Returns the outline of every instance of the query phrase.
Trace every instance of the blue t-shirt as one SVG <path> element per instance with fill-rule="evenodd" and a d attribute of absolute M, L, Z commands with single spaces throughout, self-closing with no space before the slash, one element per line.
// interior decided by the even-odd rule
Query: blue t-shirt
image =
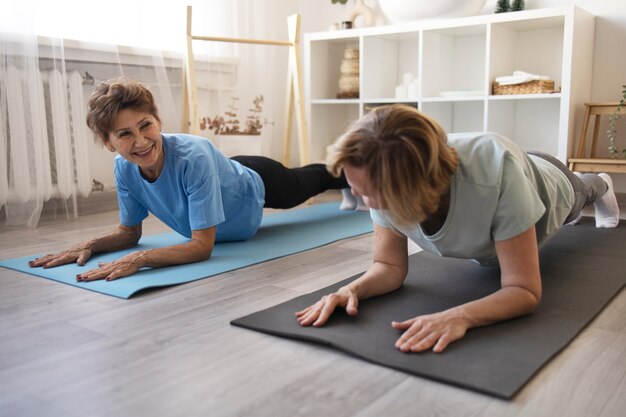
<path fill-rule="evenodd" d="M 143 178 L 137 165 L 129 162 L 119 156 L 115 158 L 115 178 L 118 194 L 121 224 L 131 227 L 142 222 L 150 212 L 178 233 L 189 238 L 192 230 L 199 230 L 216 226 L 216 241 L 231 241 L 248 239 L 254 235 L 260 224 L 262 217 L 265 190 L 262 180 L 257 173 L 220 153 L 208 139 L 196 136 L 183 134 L 162 134 L 164 158 L 164 164 L 161 174 L 155 182 L 151 183 Z"/>

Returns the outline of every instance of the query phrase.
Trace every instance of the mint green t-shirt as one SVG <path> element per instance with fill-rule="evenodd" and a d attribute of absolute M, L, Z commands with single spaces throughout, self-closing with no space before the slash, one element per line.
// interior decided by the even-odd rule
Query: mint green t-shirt
<path fill-rule="evenodd" d="M 482 265 L 497 265 L 495 242 L 515 237 L 535 225 L 538 243 L 540 247 L 557 232 L 570 212 L 574 201 L 573 188 L 564 173 L 544 159 L 527 154 L 514 142 L 497 134 L 490 133 L 471 138 L 450 138 L 447 143 L 458 152 L 459 164 L 451 183 L 450 205 L 447 217 L 441 229 L 433 235 L 425 235 L 419 224 L 409 227 L 398 226 L 385 210 L 370 210 L 373 221 L 383 227 L 395 229 L 413 241 L 423 249 L 440 256 L 468 259 L 474 259 Z"/>

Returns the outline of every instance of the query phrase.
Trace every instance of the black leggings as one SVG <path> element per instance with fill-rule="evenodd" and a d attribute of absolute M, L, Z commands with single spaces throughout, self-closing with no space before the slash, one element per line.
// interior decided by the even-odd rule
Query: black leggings
<path fill-rule="evenodd" d="M 286 209 L 299 205 L 315 195 L 330 189 L 338 189 L 349 188 L 343 172 L 340 178 L 333 177 L 327 170 L 325 164 L 313 164 L 297 168 L 288 168 L 273 159 L 260 156 L 237 156 L 230 158 L 251 169 L 259 174 L 265 186 L 265 208 L 273 208 Z"/>

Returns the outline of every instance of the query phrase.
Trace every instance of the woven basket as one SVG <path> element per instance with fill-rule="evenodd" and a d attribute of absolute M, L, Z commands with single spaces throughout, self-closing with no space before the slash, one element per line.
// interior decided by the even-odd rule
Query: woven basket
<path fill-rule="evenodd" d="M 550 80 L 534 80 L 529 82 L 519 84 L 507 85 L 501 85 L 495 81 L 493 84 L 493 94 L 496 95 L 529 94 L 549 93 L 554 91 L 554 81 Z"/>

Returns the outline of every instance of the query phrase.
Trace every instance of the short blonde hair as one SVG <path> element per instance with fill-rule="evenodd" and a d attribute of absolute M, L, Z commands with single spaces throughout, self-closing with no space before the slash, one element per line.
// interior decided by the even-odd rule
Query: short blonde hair
<path fill-rule="evenodd" d="M 395 221 L 403 225 L 419 223 L 438 209 L 441 196 L 447 189 L 458 164 L 458 158 L 455 150 L 447 145 L 447 134 L 437 121 L 412 107 L 398 104 L 376 108 L 356 122 L 332 145 L 328 148 L 327 165 L 330 172 L 338 177 L 345 163 L 358 168 L 365 168 L 370 186 L 381 208 L 388 211 Z"/>

